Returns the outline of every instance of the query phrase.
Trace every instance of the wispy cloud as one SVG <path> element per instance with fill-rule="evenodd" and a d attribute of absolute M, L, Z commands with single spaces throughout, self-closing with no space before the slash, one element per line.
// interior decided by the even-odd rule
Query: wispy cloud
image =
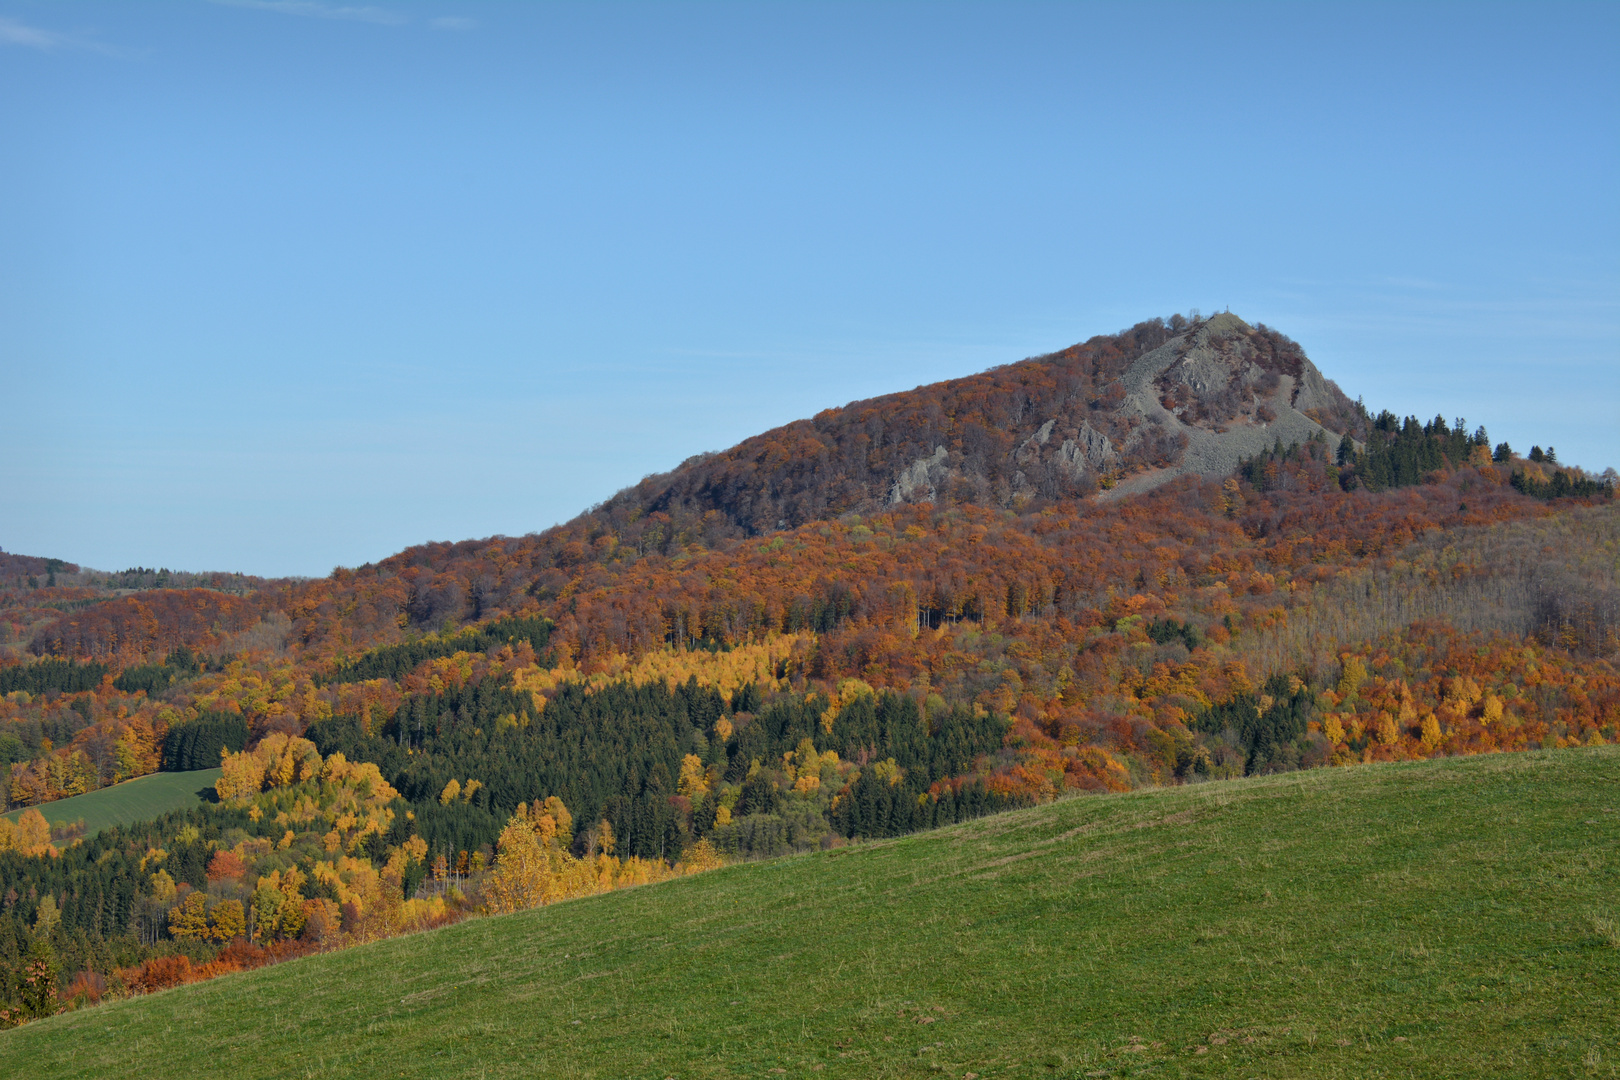
<path fill-rule="evenodd" d="M 63 49 L 86 50 L 111 55 L 119 55 L 119 50 L 95 41 L 74 35 L 26 25 L 13 19 L 0 16 L 0 45 L 11 45 L 47 52 Z"/>
<path fill-rule="evenodd" d="M 47 51 L 60 45 L 60 36 L 50 32 L 30 27 L 6 18 L 0 18 L 0 42 L 7 44 L 34 48 Z"/>
<path fill-rule="evenodd" d="M 370 23 L 380 25 L 402 25 L 410 21 L 409 17 L 397 11 L 370 5 L 335 5 L 319 3 L 314 0 L 212 0 L 215 4 L 301 17 Z"/>

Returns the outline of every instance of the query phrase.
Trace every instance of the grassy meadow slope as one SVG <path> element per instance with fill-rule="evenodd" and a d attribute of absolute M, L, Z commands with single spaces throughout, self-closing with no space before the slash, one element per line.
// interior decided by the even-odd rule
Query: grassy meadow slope
<path fill-rule="evenodd" d="M 205 770 L 154 773 L 82 795 L 47 803 L 38 808 L 52 826 L 75 823 L 82 819 L 85 825 L 84 835 L 89 836 L 109 827 L 152 820 L 172 810 L 196 806 L 201 800 L 200 792 L 211 788 L 221 775 L 219 767 Z M 5 817 L 16 823 L 25 809 L 6 812 Z"/>
<path fill-rule="evenodd" d="M 356 948 L 54 1018 L 0 1035 L 0 1074 L 42 1077 L 112 1076 L 159 1067 L 174 1076 L 871 1077 L 876 1076 L 1620 1076 L 1620 749 L 1614 746 L 1335 769 L 1069 800 L 912 837 L 754 864 Z"/>

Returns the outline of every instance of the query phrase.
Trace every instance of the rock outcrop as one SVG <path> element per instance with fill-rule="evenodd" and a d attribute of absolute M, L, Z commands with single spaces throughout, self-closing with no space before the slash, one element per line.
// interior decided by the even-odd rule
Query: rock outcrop
<path fill-rule="evenodd" d="M 1011 494 L 1035 491 L 1034 475 L 1057 473 L 1070 481 L 1102 481 L 1104 499 L 1147 490 L 1181 475 L 1224 476 L 1261 451 L 1318 437 L 1337 443 L 1339 435 L 1320 421 L 1347 415 L 1349 402 L 1291 342 L 1279 349 L 1279 336 L 1250 326 L 1235 314 L 1223 313 L 1194 324 L 1134 360 L 1112 386 L 1103 388 L 1082 416 L 1072 406 L 1056 416 L 1030 418 L 1033 428 L 1014 449 Z M 899 470 L 887 493 L 887 504 L 935 500 L 953 477 L 963 476 L 942 444 L 930 456 L 914 460 Z"/>
<path fill-rule="evenodd" d="M 939 488 L 950 476 L 949 455 L 944 446 L 937 446 L 932 456 L 916 460 L 900 472 L 889 492 L 888 501 L 890 505 L 911 501 L 936 501 Z"/>
<path fill-rule="evenodd" d="M 1254 347 L 1251 328 L 1234 314 L 1220 314 L 1136 360 L 1122 379 L 1127 396 L 1117 411 L 1121 417 L 1137 420 L 1161 439 L 1181 441 L 1185 447 L 1178 460 L 1123 479 L 1104 496 L 1116 496 L 1147 490 L 1180 475 L 1225 476 L 1243 460 L 1281 443 L 1284 447 L 1319 436 L 1336 444 L 1339 437 L 1304 411 L 1320 412 L 1336 407 L 1335 392 L 1311 361 L 1298 357 L 1277 364 Z"/>

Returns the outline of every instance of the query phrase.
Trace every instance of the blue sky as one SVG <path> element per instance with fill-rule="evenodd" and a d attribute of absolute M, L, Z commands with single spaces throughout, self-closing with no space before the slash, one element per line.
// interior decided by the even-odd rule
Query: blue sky
<path fill-rule="evenodd" d="M 0 3 L 0 548 L 114 569 L 132 565 L 310 575 L 383 557 L 411 543 L 542 530 L 652 472 L 819 409 L 1047 352 L 1155 315 L 1226 308 L 1289 333 L 1353 397 L 1402 413 L 1462 415 L 1523 450 L 1535 441 L 1588 468 L 1620 464 L 1620 5 L 343 4 L 308 0 L 131 4 Z"/>

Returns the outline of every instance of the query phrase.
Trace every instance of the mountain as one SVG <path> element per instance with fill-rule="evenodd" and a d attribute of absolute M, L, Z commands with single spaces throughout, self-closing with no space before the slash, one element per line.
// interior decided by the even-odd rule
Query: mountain
<path fill-rule="evenodd" d="M 1366 419 L 1335 385 L 1324 378 L 1297 344 L 1274 330 L 1225 313 L 1199 322 L 1157 319 L 1053 353 L 971 376 L 855 403 L 757 435 L 723 452 L 701 455 L 618 494 L 600 509 L 610 519 L 629 514 L 719 515 L 740 535 L 755 536 L 850 512 L 866 514 L 901 504 L 944 501 L 1006 507 L 1032 500 L 1086 496 L 1125 480 L 1120 490 L 1142 491 L 1180 475 L 1225 476 L 1245 457 L 1329 431 L 1335 446 L 1346 431 L 1364 439 Z"/>
<path fill-rule="evenodd" d="M 33 653 L 152 663 L 179 646 L 203 652 L 272 644 L 317 670 L 418 634 L 515 615 L 542 614 L 558 622 L 567 658 L 585 667 L 700 640 L 722 647 L 812 624 L 824 637 L 887 622 L 933 629 L 965 619 L 1025 633 L 1051 615 L 1080 628 L 1112 620 L 1119 596 L 1164 593 L 1187 621 L 1190 583 L 1234 563 L 1295 577 L 1302 543 L 1323 549 L 1303 569 L 1365 565 L 1395 539 L 1542 512 L 1552 497 L 1606 498 L 1610 487 L 1531 455 L 1529 461 L 1445 421 L 1370 415 L 1322 375 L 1299 345 L 1273 329 L 1225 313 L 1206 319 L 1152 319 L 1039 358 L 822 412 L 648 478 L 563 525 L 527 536 L 426 544 L 319 581 L 210 580 L 128 572 L 51 602 L 67 614 L 40 626 L 47 590 L 14 589 L 10 601 L 32 605 L 25 637 Z M 891 643 L 839 672 L 893 680 L 869 668 Z M 1123 509 L 1125 496 L 1172 492 L 1158 502 Z M 1210 493 L 1201 488 L 1236 474 L 1237 488 Z M 1368 497 L 1395 488 L 1415 489 L 1400 499 Z M 826 673 L 832 654 L 821 647 L 815 670 Z M 939 537 L 939 544 L 915 544 L 918 532 Z M 916 673 L 920 659 L 888 666 Z M 190 594 L 150 585 L 193 585 Z"/>
<path fill-rule="evenodd" d="M 318 582 L 282 606 L 293 613 L 304 645 L 331 652 L 397 639 L 397 629 L 424 630 L 522 611 L 534 599 L 547 613 L 588 565 L 623 568 L 628 560 L 698 551 L 722 552 L 743 541 L 850 515 L 885 514 L 921 506 L 1029 513 L 1056 506 L 1070 513 L 1105 494 L 1145 491 L 1183 475 L 1225 477 L 1244 458 L 1318 438 L 1318 447 L 1336 447 L 1345 433 L 1360 446 L 1374 421 L 1314 367 L 1299 345 L 1276 331 L 1224 313 L 1206 320 L 1156 319 L 1049 354 L 974 375 L 851 404 L 762 433 L 722 452 L 698 455 L 666 474 L 652 475 L 564 525 L 525 537 L 420 545 L 374 565 L 339 573 L 330 584 L 349 599 L 313 600 L 333 590 Z M 613 647 L 634 652 L 639 646 L 617 634 Z M 338 627 L 318 613 L 347 610 Z"/>

